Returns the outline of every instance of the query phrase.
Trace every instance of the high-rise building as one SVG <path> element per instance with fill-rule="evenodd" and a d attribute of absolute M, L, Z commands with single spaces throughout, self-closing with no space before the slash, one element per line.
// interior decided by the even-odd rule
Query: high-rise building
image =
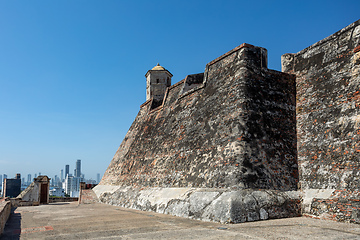
<path fill-rule="evenodd" d="M 30 184 L 32 182 L 31 175 L 32 174 L 28 174 L 27 178 L 27 182 Z"/>
<path fill-rule="evenodd" d="M 69 195 L 71 197 L 79 197 L 80 183 L 81 179 L 78 177 L 73 176 L 69 175 L 65 178 L 65 193 Z"/>
<path fill-rule="evenodd" d="M 100 181 L 100 173 L 97 173 L 97 183 L 101 182 Z"/>
<path fill-rule="evenodd" d="M 66 178 L 69 174 L 69 165 L 65 165 L 65 174 L 64 178 Z"/>
<path fill-rule="evenodd" d="M 64 172 L 62 168 L 60 171 L 60 181 L 63 182 L 64 178 L 63 174 Z"/>
<path fill-rule="evenodd" d="M 52 184 L 53 186 L 57 185 L 57 184 L 59 180 L 57 175 L 56 174 L 52 180 Z"/>
<path fill-rule="evenodd" d="M 7 177 L 7 175 L 5 174 L 3 174 L 3 178 L 1 182 L 2 189 L 2 193 L 3 193 L 4 187 L 4 181 Z M 0 195 L 0 197 L 1 197 L 1 196 Z"/>
<path fill-rule="evenodd" d="M 74 176 L 76 177 L 80 177 L 81 175 L 81 161 L 79 158 L 76 162 L 76 167 L 74 172 Z"/>
<path fill-rule="evenodd" d="M 76 177 L 80 177 L 81 171 L 81 161 L 79 158 L 76 162 L 74 172 L 74 176 Z"/>

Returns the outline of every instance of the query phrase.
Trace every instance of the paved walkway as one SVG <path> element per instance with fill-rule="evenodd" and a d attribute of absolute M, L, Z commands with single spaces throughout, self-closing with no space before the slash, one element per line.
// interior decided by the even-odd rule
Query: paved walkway
<path fill-rule="evenodd" d="M 209 222 L 204 222 L 149 212 L 138 211 L 102 204 L 89 204 L 79 205 L 75 203 L 56 203 L 52 204 L 30 207 L 18 207 L 12 215 L 1 239 L 360 239 L 360 225 L 340 223 L 331 221 L 317 220 L 303 217 L 262 221 L 247 223 L 227 225 Z"/>

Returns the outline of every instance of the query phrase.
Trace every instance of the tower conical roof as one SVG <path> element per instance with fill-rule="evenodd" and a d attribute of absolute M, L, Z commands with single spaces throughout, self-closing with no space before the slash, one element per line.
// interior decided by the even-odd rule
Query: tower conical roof
<path fill-rule="evenodd" d="M 164 67 L 160 66 L 159 62 L 155 67 L 152 68 L 152 70 L 166 70 Z"/>

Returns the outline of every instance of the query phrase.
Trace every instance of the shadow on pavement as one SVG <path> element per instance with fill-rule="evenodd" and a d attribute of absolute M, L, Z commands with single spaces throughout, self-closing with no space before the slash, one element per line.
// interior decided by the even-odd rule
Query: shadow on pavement
<path fill-rule="evenodd" d="M 15 211 L 17 209 L 15 208 L 13 209 L 12 210 L 10 216 L 5 226 L 5 228 L 3 234 L 0 238 L 1 240 L 10 239 L 14 240 L 16 239 L 20 239 L 21 231 L 21 214 Z"/>
<path fill-rule="evenodd" d="M 71 203 L 68 202 L 59 202 L 55 203 L 48 203 L 51 205 L 66 205 Z"/>

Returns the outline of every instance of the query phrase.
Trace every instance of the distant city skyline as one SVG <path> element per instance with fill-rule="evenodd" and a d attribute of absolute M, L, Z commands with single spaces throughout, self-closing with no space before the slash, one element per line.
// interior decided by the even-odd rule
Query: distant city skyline
<path fill-rule="evenodd" d="M 72 168 L 70 163 L 68 164 L 64 164 L 64 166 L 59 168 L 57 171 L 52 169 L 49 171 L 54 173 L 52 174 L 47 174 L 46 172 L 36 171 L 32 173 L 24 171 L 24 172 L 17 171 L 11 172 L 0 172 L 0 176 L 7 175 L 8 178 L 15 178 L 16 174 L 20 173 L 22 178 L 24 177 L 26 179 L 26 183 L 30 174 L 32 179 L 40 175 L 46 175 L 50 178 L 54 177 L 55 175 L 59 175 L 59 179 L 61 176 L 61 170 L 63 173 L 63 179 L 67 178 L 66 177 L 66 173 L 74 176 L 76 175 L 76 171 L 77 165 L 79 168 L 81 174 L 81 162 L 78 166 L 77 164 L 80 159 L 76 159 L 78 160 L 73 160 L 74 162 L 73 164 L 74 168 Z M 102 177 L 103 173 L 99 173 L 98 172 L 91 175 L 85 174 L 85 178 L 88 179 L 97 180 L 98 176 L 98 174 Z"/>
<path fill-rule="evenodd" d="M 96 173 L 96 179 L 90 178 L 85 178 L 85 174 L 81 170 L 81 159 L 77 159 L 75 163 L 74 174 L 70 174 L 70 164 L 67 164 L 63 167 L 65 168 L 66 176 L 64 179 L 63 176 L 64 169 L 60 169 L 60 178 L 57 174 L 53 176 L 45 174 L 50 180 L 50 194 L 54 196 L 62 197 L 66 196 L 73 197 L 79 197 L 80 190 L 79 192 L 80 183 L 84 182 L 87 184 L 98 184 L 100 181 L 100 173 Z M 23 175 L 20 173 L 16 173 L 14 178 L 5 174 L 0 174 L 0 196 L 5 193 L 7 197 L 8 196 L 16 197 L 21 191 L 25 189 L 39 176 L 44 175 L 40 172 L 34 173 L 33 178 L 31 173 L 26 174 L 28 180 L 25 180 L 25 174 Z M 14 186 L 10 188 L 9 186 Z"/>
<path fill-rule="evenodd" d="M 7 179 L 8 178 L 16 178 L 16 174 L 20 174 L 21 176 L 22 182 L 28 182 L 32 182 L 34 178 L 35 178 L 41 175 L 45 175 L 52 179 L 58 175 L 40 174 L 40 175 L 37 173 L 24 173 L 18 172 L 15 174 L 0 173 L 0 184 L 4 177 L 5 175 Z M 84 176 L 84 178 L 88 180 L 92 180 L 97 181 L 95 182 L 100 182 L 102 175 L 103 174 L 97 173 L 95 177 L 87 177 L 85 173 Z M 31 179 L 30 181 L 29 180 L 29 175 Z M 69 175 L 73 176 L 75 175 L 71 174 Z M 99 178 L 99 181 L 98 180 Z"/>
<path fill-rule="evenodd" d="M 22 184 L 28 183 L 32 182 L 35 177 L 42 175 L 46 175 L 50 178 L 55 181 L 59 180 L 62 181 L 66 178 L 67 174 L 69 174 L 69 176 L 78 177 L 78 178 L 82 177 L 87 180 L 93 180 L 97 182 L 97 183 L 101 180 L 101 176 L 100 173 L 96 173 L 96 178 L 89 177 L 87 178 L 85 174 L 81 171 L 81 159 L 77 159 L 75 163 L 74 174 L 70 174 L 70 164 L 65 164 L 64 169 L 60 169 L 60 174 L 61 178 L 56 175 L 52 176 L 51 175 L 43 174 L 40 172 L 32 174 L 33 173 L 26 173 L 23 175 L 22 173 L 18 172 L 12 177 L 9 174 L 5 173 L 0 173 L 0 185 L 1 187 L 1 182 L 4 178 L 15 178 L 20 174 L 22 180 Z M 64 171 L 65 168 L 65 177 L 62 177 L 62 174 Z M 25 176 L 27 176 L 27 180 L 25 182 Z"/>

